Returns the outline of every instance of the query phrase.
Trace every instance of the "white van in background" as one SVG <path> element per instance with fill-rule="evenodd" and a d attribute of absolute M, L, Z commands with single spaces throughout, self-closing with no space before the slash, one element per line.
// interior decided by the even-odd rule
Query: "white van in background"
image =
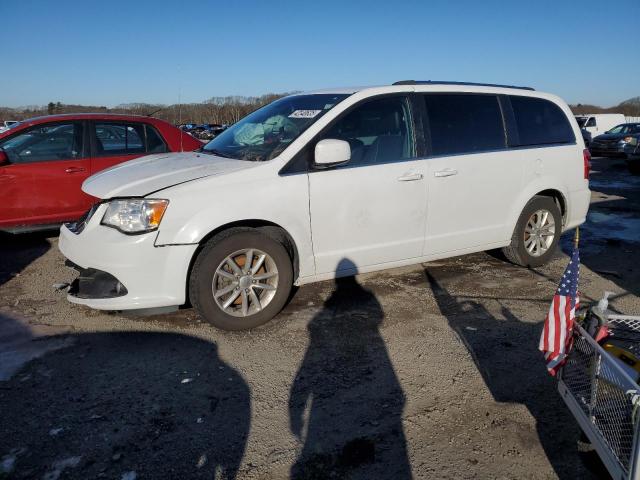
<path fill-rule="evenodd" d="M 582 115 L 576 115 L 575 117 L 581 130 L 586 130 L 590 136 L 589 140 L 605 133 L 612 128 L 626 122 L 625 116 L 622 114 L 586 114 Z"/>

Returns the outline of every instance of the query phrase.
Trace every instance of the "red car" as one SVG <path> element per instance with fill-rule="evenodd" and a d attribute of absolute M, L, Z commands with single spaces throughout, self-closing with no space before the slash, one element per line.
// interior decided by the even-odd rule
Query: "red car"
<path fill-rule="evenodd" d="M 39 117 L 23 121 L 0 134 L 0 231 L 21 232 L 50 227 L 64 222 L 78 219 L 97 200 L 81 191 L 82 182 L 91 175 L 120 163 L 145 155 L 168 152 L 192 151 L 201 147 L 203 143 L 165 121 L 149 117 L 107 114 L 69 114 Z"/>

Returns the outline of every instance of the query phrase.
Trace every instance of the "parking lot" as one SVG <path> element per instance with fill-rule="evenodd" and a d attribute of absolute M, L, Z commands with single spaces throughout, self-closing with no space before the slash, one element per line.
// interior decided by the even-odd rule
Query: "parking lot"
<path fill-rule="evenodd" d="M 74 274 L 64 266 L 54 233 L 1 238 L 0 252 L 0 378 L 0 458 L 16 478 L 207 478 L 288 478 L 326 478 L 329 471 L 337 478 L 600 478 L 604 473 L 594 456 L 577 451 L 578 427 L 557 393 L 537 347 L 542 322 L 566 262 L 572 234 L 563 237 L 562 250 L 551 263 L 534 271 L 515 267 L 494 254 L 483 253 L 299 288 L 282 314 L 268 324 L 251 332 L 227 333 L 203 324 L 191 308 L 167 315 L 141 317 L 99 312 L 70 304 L 54 285 L 70 281 Z M 587 224 L 582 228 L 580 289 L 582 302 L 599 298 L 606 289 L 616 294 L 610 308 L 623 313 L 640 313 L 640 269 L 640 177 L 629 176 L 623 161 L 598 158 L 592 164 L 592 203 Z"/>

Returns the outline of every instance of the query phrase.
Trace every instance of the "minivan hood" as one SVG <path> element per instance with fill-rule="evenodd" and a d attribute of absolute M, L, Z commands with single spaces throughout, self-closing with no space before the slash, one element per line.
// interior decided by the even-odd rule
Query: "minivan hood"
<path fill-rule="evenodd" d="M 100 172 L 88 178 L 82 185 L 82 190 L 88 194 L 98 198 L 105 199 L 116 197 L 136 196 L 144 196 L 148 194 L 171 186 L 205 177 L 223 174 L 256 166 L 256 162 L 231 159 L 195 152 L 175 153 L 152 155 L 129 161 Z"/>

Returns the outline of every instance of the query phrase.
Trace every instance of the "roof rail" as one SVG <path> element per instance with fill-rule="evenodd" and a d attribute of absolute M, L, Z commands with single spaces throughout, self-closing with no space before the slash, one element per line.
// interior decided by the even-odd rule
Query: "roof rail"
<path fill-rule="evenodd" d="M 530 87 L 520 86 L 506 85 L 494 84 L 482 83 L 468 82 L 446 81 L 435 81 L 429 80 L 425 81 L 407 80 L 403 80 L 392 83 L 392 85 L 450 85 L 473 86 L 484 86 L 489 87 L 510 88 L 534 91 L 535 89 Z"/>

